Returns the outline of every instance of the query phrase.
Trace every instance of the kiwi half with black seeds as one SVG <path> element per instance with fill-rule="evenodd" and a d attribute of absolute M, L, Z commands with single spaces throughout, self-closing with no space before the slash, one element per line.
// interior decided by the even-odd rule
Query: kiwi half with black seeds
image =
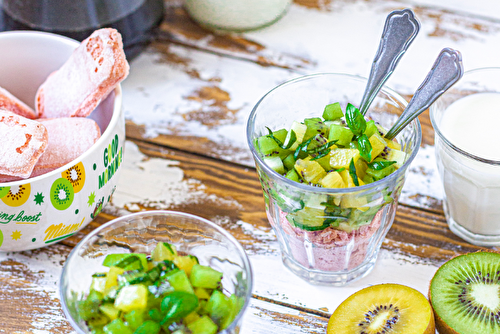
<path fill-rule="evenodd" d="M 399 284 L 380 284 L 365 288 L 348 297 L 333 313 L 328 323 L 327 334 L 435 334 L 435 327 L 433 313 L 430 304 L 424 295 L 415 289 Z"/>
<path fill-rule="evenodd" d="M 441 266 L 434 276 L 430 284 L 429 295 L 436 319 L 436 326 L 440 334 L 500 334 L 500 254 L 493 252 L 477 252 L 458 256 L 450 260 Z"/>

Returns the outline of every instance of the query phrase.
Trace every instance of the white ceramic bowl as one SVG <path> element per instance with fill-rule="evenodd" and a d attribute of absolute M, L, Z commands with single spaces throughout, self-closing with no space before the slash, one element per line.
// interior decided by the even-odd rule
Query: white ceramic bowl
<path fill-rule="evenodd" d="M 121 106 L 122 98 L 121 88 L 119 85 L 92 113 L 89 117 L 95 120 L 100 127 L 102 136 L 92 147 L 77 159 L 64 166 L 46 174 L 25 180 L 0 184 L 0 251 L 18 251 L 42 247 L 54 243 L 70 236 L 88 224 L 108 202 L 114 190 L 120 172 L 123 155 L 125 136 L 124 114 Z M 77 41 L 51 33 L 14 31 L 16 32 L 0 32 L 0 86 L 6 89 L 33 108 L 36 91 L 50 73 L 60 68 L 79 44 Z M 58 201 L 54 194 L 61 191 L 67 192 L 65 202 Z"/>

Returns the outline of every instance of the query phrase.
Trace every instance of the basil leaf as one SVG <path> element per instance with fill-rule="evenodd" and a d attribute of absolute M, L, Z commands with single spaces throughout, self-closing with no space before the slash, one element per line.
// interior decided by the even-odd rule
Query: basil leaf
<path fill-rule="evenodd" d="M 267 136 L 271 138 L 277 143 L 280 148 L 284 149 L 288 149 L 295 143 L 296 139 L 296 135 L 294 131 L 292 130 L 291 129 L 290 135 L 290 139 L 287 145 L 286 145 L 279 140 L 279 139 L 274 136 L 272 130 L 268 127 L 266 127 L 269 133 Z"/>
<path fill-rule="evenodd" d="M 366 129 L 366 121 L 364 117 L 359 111 L 360 110 L 352 105 L 353 104 L 348 103 L 346 108 L 345 119 L 346 117 L 346 122 L 349 128 L 350 128 L 354 135 L 358 136 L 363 134 Z"/>
<path fill-rule="evenodd" d="M 359 186 L 359 184 L 358 177 L 357 177 L 355 165 L 353 159 L 351 159 L 351 161 L 349 165 L 349 173 L 352 178 L 355 185 L 355 186 Z"/>
<path fill-rule="evenodd" d="M 313 152 L 309 151 L 308 152 L 308 153 L 313 154 L 319 154 L 310 160 L 316 160 L 325 156 L 329 154 L 331 150 L 330 151 L 331 146 L 336 145 L 334 144 L 338 141 L 336 140 L 329 142 L 313 150 Z"/>
<path fill-rule="evenodd" d="M 311 143 L 314 138 L 315 137 L 313 137 L 304 142 L 298 146 L 294 153 L 294 159 L 297 160 L 300 153 L 303 152 L 307 153 L 308 152 L 307 148 L 310 143 Z"/>
<path fill-rule="evenodd" d="M 381 170 L 386 168 L 387 167 L 391 166 L 391 165 L 396 163 L 396 161 L 387 161 L 384 160 L 380 161 L 375 161 L 371 163 L 368 163 L 368 167 L 374 170 Z"/>
<path fill-rule="evenodd" d="M 358 148 L 361 156 L 365 161 L 370 162 L 372 159 L 372 154 L 371 156 L 372 151 L 372 147 L 367 135 L 364 134 L 358 137 Z"/>
<path fill-rule="evenodd" d="M 335 171 L 339 173 L 345 170 L 347 169 L 344 167 L 341 168 L 340 168 Z"/>

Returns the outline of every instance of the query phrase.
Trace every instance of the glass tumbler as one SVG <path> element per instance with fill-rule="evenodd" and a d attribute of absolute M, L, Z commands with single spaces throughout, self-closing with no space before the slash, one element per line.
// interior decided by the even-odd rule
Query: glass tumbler
<path fill-rule="evenodd" d="M 444 210 L 450 230 L 458 236 L 471 243 L 482 246 L 500 246 L 500 206 L 498 202 L 500 195 L 500 151 L 498 139 L 498 126 L 500 119 L 500 113 L 498 106 L 500 102 L 500 68 L 483 68 L 466 72 L 460 81 L 438 99 L 430 108 L 430 113 L 432 124 L 435 130 L 435 148 L 437 165 L 444 187 Z M 464 113 L 465 117 L 452 117 L 460 104 L 468 103 L 467 101 L 474 101 Z M 465 121 L 465 130 L 460 133 L 452 131 L 458 127 L 449 125 L 459 121 Z M 482 116 L 487 109 L 489 113 L 487 117 L 478 117 L 478 111 L 483 111 Z M 465 140 L 461 142 L 457 135 Z M 456 102 L 453 108 L 449 107 Z"/>
<path fill-rule="evenodd" d="M 376 182 L 356 187 L 335 189 L 318 187 L 292 181 L 276 172 L 263 162 L 263 157 L 256 147 L 258 137 L 268 134 L 267 126 L 272 130 L 289 129 L 293 121 L 302 121 L 306 118 L 321 116 L 326 105 L 339 101 L 343 111 L 348 103 L 356 105 L 361 101 L 367 80 L 356 76 L 341 74 L 326 73 L 301 77 L 284 83 L 267 93 L 256 105 L 252 111 L 247 126 L 247 140 L 256 163 L 257 171 L 262 185 L 268 219 L 277 237 L 285 266 L 298 276 L 313 284 L 345 285 L 368 274 L 375 264 L 382 241 L 393 223 L 398 200 L 408 167 L 417 153 L 421 140 L 421 129 L 418 120 L 413 121 L 396 137 L 406 155 L 404 164 L 390 175 Z M 392 90 L 384 87 L 374 100 L 366 116 L 374 120 L 388 130 L 408 103 L 403 98 Z M 305 221 L 324 221 L 321 229 L 313 231 L 304 229 L 296 222 Z"/>
<path fill-rule="evenodd" d="M 78 301 L 86 297 L 90 287 L 93 274 L 99 272 L 107 272 L 109 268 L 102 266 L 104 258 L 111 253 L 141 253 L 150 254 L 158 242 L 167 242 L 176 246 L 178 252 L 196 256 L 202 265 L 208 265 L 223 273 L 222 284 L 225 295 L 234 294 L 242 300 L 243 306 L 233 322 L 219 333 L 228 334 L 239 333 L 243 314 L 250 301 L 252 286 L 252 273 L 249 261 L 241 245 L 226 231 L 208 220 L 189 214 L 171 211 L 147 211 L 121 217 L 107 223 L 96 229 L 81 241 L 70 254 L 64 266 L 60 282 L 60 293 L 62 308 L 70 323 L 78 334 L 90 334 L 91 332 L 86 325 L 80 318 L 76 309 Z"/>

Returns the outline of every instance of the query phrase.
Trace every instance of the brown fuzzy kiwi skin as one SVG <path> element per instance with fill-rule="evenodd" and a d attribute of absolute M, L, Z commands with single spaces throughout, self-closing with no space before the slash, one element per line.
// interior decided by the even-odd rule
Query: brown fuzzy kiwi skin
<path fill-rule="evenodd" d="M 435 321 L 435 317 L 433 309 L 431 304 L 431 318 L 428 326 L 423 334 L 435 334 L 436 326 Z"/>
<path fill-rule="evenodd" d="M 432 299 L 431 288 L 432 282 L 434 279 L 435 275 L 434 275 L 429 284 L 428 297 L 429 300 L 434 314 L 435 324 L 436 328 L 439 333 L 440 334 L 461 334 L 450 327 L 447 323 L 442 320 L 434 310 Z M 487 252 L 500 254 L 500 253 L 490 249 L 484 249 L 476 252 L 473 252 L 465 254 L 461 254 L 453 257 L 447 261 L 447 262 L 457 257 L 462 256 L 466 256 L 469 254 L 477 253 L 482 252 Z"/>

